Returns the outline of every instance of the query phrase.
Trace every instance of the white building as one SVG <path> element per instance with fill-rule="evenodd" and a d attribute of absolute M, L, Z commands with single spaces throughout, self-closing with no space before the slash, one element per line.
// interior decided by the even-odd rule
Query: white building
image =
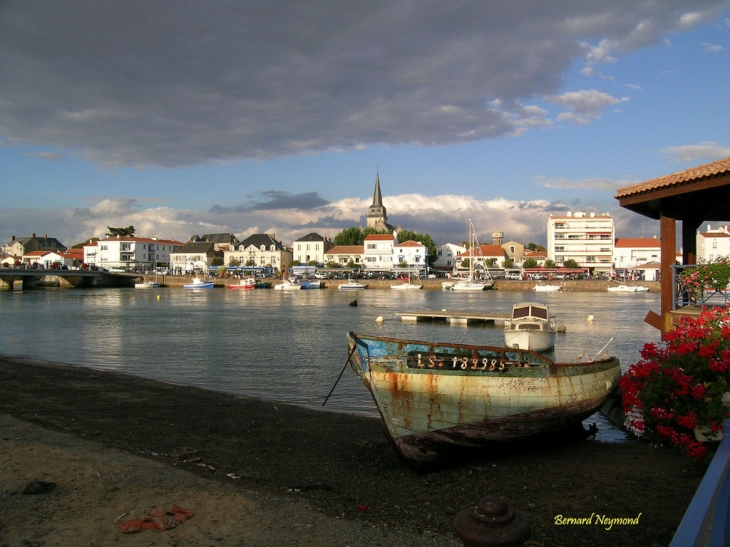
<path fill-rule="evenodd" d="M 84 246 L 84 263 L 101 268 L 144 269 L 152 269 L 161 265 L 170 265 L 170 255 L 182 247 L 184 243 L 174 240 L 128 236 L 114 236 Z"/>
<path fill-rule="evenodd" d="M 456 257 L 467 250 L 465 246 L 451 243 L 445 243 L 437 248 L 437 258 L 432 265 L 432 268 L 444 272 L 448 271 L 449 272 L 453 271 L 456 265 Z"/>
<path fill-rule="evenodd" d="M 329 248 L 324 255 L 324 262 L 325 266 L 333 264 L 336 264 L 342 267 L 346 267 L 351 264 L 357 267 L 362 267 L 363 259 L 364 245 L 340 245 Z"/>
<path fill-rule="evenodd" d="M 325 261 L 325 253 L 329 250 L 332 245 L 330 240 L 315 233 L 310 233 L 294 241 L 292 250 L 293 254 L 293 260 L 298 261 L 302 265 L 306 265 L 311 262 L 315 262 L 322 265 Z"/>
<path fill-rule="evenodd" d="M 74 266 L 74 257 L 71 255 L 63 251 L 32 251 L 22 255 L 22 263 L 30 265 L 37 265 L 42 268 L 49 269 L 56 267 L 64 267 L 69 268 Z"/>
<path fill-rule="evenodd" d="M 271 268 L 279 274 L 289 271 L 293 258 L 293 252 L 276 239 L 274 234 L 253 234 L 245 239 L 234 249 L 224 252 L 224 262 L 226 266 L 237 263 L 242 266 L 251 266 L 265 268 Z"/>
<path fill-rule="evenodd" d="M 410 271 L 415 271 L 426 270 L 428 266 L 429 253 L 427 246 L 419 242 L 410 240 L 400 243 L 396 243 L 393 248 L 393 265 L 394 269 L 404 269 Z"/>
<path fill-rule="evenodd" d="M 569 212 L 565 215 L 550 215 L 547 225 L 547 250 L 548 258 L 552 260 L 559 266 L 563 265 L 566 260 L 573 259 L 581 267 L 585 267 L 598 271 L 609 271 L 613 269 L 613 254 L 615 234 L 613 218 L 606 213 L 597 215 L 594 211 L 587 214 L 581 211 Z"/>
<path fill-rule="evenodd" d="M 394 248 L 398 243 L 395 232 L 392 234 L 371 234 L 367 235 L 364 242 L 363 261 L 363 265 L 367 271 L 392 271 L 394 264 L 394 259 L 393 252 Z"/>
<path fill-rule="evenodd" d="M 730 257 L 730 227 L 726 226 L 721 226 L 715 229 L 711 228 L 709 223 L 705 232 L 698 232 L 696 239 L 696 250 L 698 262 L 710 262 L 715 260 L 719 257 Z"/>
<path fill-rule="evenodd" d="M 613 263 L 614 269 L 621 270 L 631 270 L 648 263 L 654 262 L 661 263 L 661 243 L 659 239 L 655 237 L 653 238 L 616 238 L 613 253 Z"/>

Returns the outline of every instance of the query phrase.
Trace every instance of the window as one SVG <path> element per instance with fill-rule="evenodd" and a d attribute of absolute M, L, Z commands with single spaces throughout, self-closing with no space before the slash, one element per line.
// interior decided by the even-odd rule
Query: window
<path fill-rule="evenodd" d="M 558 252 L 564 252 L 564 246 L 556 246 L 555 251 Z"/>

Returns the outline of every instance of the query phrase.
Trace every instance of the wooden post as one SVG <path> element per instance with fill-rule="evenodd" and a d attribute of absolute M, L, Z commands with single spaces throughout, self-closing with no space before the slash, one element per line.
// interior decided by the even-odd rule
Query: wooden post
<path fill-rule="evenodd" d="M 661 305 L 662 329 L 663 334 L 667 332 L 671 329 L 671 319 L 673 283 L 674 283 L 672 266 L 675 264 L 676 248 L 676 222 L 675 218 L 666 216 L 663 211 L 660 218 L 661 256 L 661 279 L 660 283 L 661 291 L 660 299 Z"/>

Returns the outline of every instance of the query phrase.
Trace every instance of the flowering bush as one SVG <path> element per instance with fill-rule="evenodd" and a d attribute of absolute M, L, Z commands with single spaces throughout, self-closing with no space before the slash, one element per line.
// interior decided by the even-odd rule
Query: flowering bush
<path fill-rule="evenodd" d="M 707 440 L 718 440 L 726 417 L 730 416 L 730 409 L 722 399 L 730 389 L 730 311 L 726 307 L 704 310 L 698 319 L 683 317 L 679 326 L 665 335 L 661 347 L 649 342 L 640 352 L 641 360 L 631 366 L 620 381 L 623 392 L 623 408 L 627 430 L 637 436 L 649 438 L 658 442 L 667 442 L 700 461 L 707 452 L 707 444 L 698 440 L 695 434 L 696 428 L 704 428 Z"/>
<path fill-rule="evenodd" d="M 726 257 L 718 257 L 715 261 L 701 262 L 695 267 L 688 268 L 681 272 L 679 276 L 679 280 L 684 290 L 698 297 L 702 297 L 706 291 L 708 292 L 721 291 L 727 288 L 730 283 L 730 258 Z"/>

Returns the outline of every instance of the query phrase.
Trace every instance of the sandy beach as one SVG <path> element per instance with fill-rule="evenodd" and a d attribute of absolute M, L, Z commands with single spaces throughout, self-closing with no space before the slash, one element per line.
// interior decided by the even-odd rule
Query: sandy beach
<path fill-rule="evenodd" d="M 572 438 L 494 447 L 478 453 L 465 454 L 437 472 L 423 474 L 409 469 L 397 458 L 384 437 L 379 419 L 339 414 L 157 382 L 119 374 L 20 359 L 0 358 L 0 488 L 0 545 L 172 545 L 265 546 L 272 545 L 335 546 L 462 545 L 453 532 L 453 519 L 460 510 L 473 507 L 486 495 L 496 496 L 529 519 L 533 531 L 525 546 L 651 546 L 668 545 L 700 481 L 705 468 L 670 450 L 636 442 L 608 443 Z M 119 523 L 177 506 L 190 510 L 194 516 L 170 530 L 122 533 Z M 53 484 L 56 488 L 33 495 L 21 493 L 33 480 Z M 600 523 L 617 519 L 632 523 L 607 527 Z"/>

